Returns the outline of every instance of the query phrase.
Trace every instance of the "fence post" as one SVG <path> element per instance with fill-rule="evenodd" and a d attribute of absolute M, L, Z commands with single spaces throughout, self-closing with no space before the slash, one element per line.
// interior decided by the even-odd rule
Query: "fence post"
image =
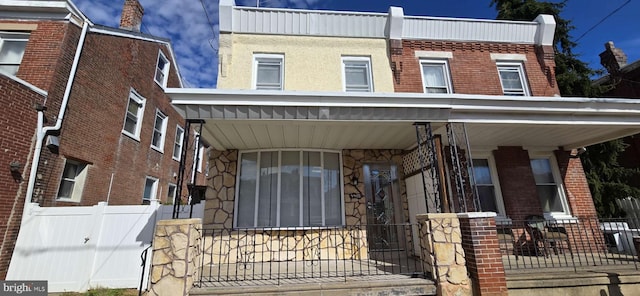
<path fill-rule="evenodd" d="M 471 212 L 458 214 L 460 221 L 462 236 L 462 244 L 466 257 L 469 273 L 473 282 L 474 295 L 491 296 L 507 296 L 508 294 L 502 256 L 499 247 L 496 225 L 495 220 L 496 213 L 490 212 Z"/>
<path fill-rule="evenodd" d="M 201 252 L 200 248 L 202 221 L 201 219 L 175 219 L 173 220 L 161 220 L 157 224 L 153 242 L 153 252 L 151 278 L 151 287 L 148 295 L 167 296 L 188 295 L 198 274 Z"/>
<path fill-rule="evenodd" d="M 465 265 L 465 258 L 464 251 L 462 247 L 462 239 L 459 221 L 455 213 L 431 213 L 429 214 L 421 214 L 416 216 L 419 223 L 421 246 L 421 255 L 426 271 L 431 273 L 436 283 L 437 289 L 437 295 L 442 296 L 446 295 L 467 296 L 472 296 L 471 285 Z"/>

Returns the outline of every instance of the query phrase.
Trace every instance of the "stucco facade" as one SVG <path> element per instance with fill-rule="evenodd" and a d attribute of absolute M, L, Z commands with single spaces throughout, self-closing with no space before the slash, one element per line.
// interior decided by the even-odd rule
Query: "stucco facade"
<path fill-rule="evenodd" d="M 253 89 L 253 54 L 284 54 L 284 90 L 301 91 L 332 91 L 339 92 L 344 90 L 342 63 L 342 57 L 369 57 L 371 62 L 373 88 L 373 92 L 393 92 L 393 81 L 387 53 L 387 43 L 386 39 L 366 38 L 292 36 L 257 35 L 253 34 L 221 34 L 219 54 L 220 58 L 218 84 L 218 89 Z"/>

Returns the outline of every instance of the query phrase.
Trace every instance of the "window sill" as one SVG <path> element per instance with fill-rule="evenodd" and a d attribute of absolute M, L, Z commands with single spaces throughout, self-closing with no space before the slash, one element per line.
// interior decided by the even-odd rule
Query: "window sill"
<path fill-rule="evenodd" d="M 571 215 L 565 213 L 553 212 L 551 213 L 547 212 L 543 214 L 546 221 L 551 222 L 562 224 L 572 224 L 579 223 L 579 222 L 578 218 L 574 217 Z"/>
<path fill-rule="evenodd" d="M 161 87 L 162 90 L 165 90 L 166 86 L 167 85 L 163 85 L 163 83 L 161 83 L 154 79 L 154 82 L 160 87 Z"/>
<path fill-rule="evenodd" d="M 178 162 L 180 162 L 180 158 L 172 157 L 172 159 Z"/>
<path fill-rule="evenodd" d="M 152 145 L 151 148 L 156 151 L 162 154 L 164 154 L 164 153 L 163 149 L 161 149 L 157 147 Z"/>
<path fill-rule="evenodd" d="M 56 198 L 56 202 L 61 202 L 76 203 L 80 203 L 80 200 L 76 199 L 68 198 Z"/>
<path fill-rule="evenodd" d="M 123 130 L 122 133 L 124 135 L 138 142 L 140 142 L 140 140 L 138 136 L 132 134 L 127 131 Z"/>

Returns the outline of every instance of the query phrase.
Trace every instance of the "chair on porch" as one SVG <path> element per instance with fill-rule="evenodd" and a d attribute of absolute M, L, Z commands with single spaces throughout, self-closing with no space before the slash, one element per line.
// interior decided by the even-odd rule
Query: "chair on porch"
<path fill-rule="evenodd" d="M 549 258 L 549 250 L 553 249 L 555 255 L 559 254 L 559 250 L 562 251 L 562 243 L 566 244 L 568 251 L 573 259 L 573 254 L 568 234 L 564 226 L 553 225 L 549 225 L 547 221 L 543 217 L 536 215 L 526 217 L 527 223 L 526 229 L 532 239 L 536 254 L 538 255 L 540 243 L 545 256 Z"/>

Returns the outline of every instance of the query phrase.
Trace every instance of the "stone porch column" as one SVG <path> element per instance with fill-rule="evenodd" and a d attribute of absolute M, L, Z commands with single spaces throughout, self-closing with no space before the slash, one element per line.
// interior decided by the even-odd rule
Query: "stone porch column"
<path fill-rule="evenodd" d="M 167 296 L 188 295 L 193 285 L 194 281 L 198 277 L 201 252 L 201 235 L 202 223 L 201 219 L 176 219 L 172 220 L 162 220 L 157 223 L 153 243 L 153 257 L 152 261 L 150 290 L 148 295 L 159 296 Z"/>
<path fill-rule="evenodd" d="M 499 245 L 495 219 L 497 213 L 491 212 L 472 212 L 470 213 L 458 213 L 462 234 L 462 244 L 466 257 L 468 270 L 473 283 L 474 295 L 491 296 L 508 296 L 505 272 Z"/>
<path fill-rule="evenodd" d="M 467 275 L 467 270 L 465 263 L 464 251 L 462 247 L 462 237 L 459 220 L 455 213 L 432 213 L 430 214 L 421 214 L 416 216 L 419 224 L 421 244 L 421 256 L 425 270 L 431 273 L 437 285 L 437 295 L 444 296 L 452 295 L 461 296 L 472 296 L 470 279 Z"/>

